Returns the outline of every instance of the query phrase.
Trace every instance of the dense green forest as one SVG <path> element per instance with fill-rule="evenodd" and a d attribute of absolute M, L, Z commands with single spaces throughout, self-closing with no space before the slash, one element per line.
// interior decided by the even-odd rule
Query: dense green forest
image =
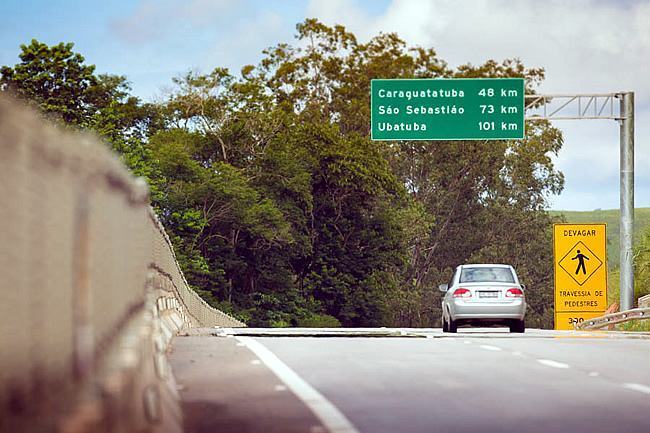
<path fill-rule="evenodd" d="M 275 45 L 263 52 L 262 60 L 235 73 L 219 67 L 206 74 L 191 72 L 172 79 L 174 88 L 162 102 L 150 103 L 133 96 L 126 77 L 98 73 L 69 42 L 51 46 L 35 41 L 22 46 L 18 64 L 1 68 L 0 87 L 39 108 L 43 115 L 70 128 L 90 129 L 102 137 L 135 173 L 148 179 L 153 205 L 167 229 L 189 282 L 207 301 L 254 326 L 439 326 L 440 296 L 436 285 L 447 280 L 454 266 L 468 262 L 512 263 L 528 288 L 528 326 L 552 327 L 552 282 L 551 215 L 545 210 L 548 197 L 563 190 L 563 177 L 551 161 L 562 145 L 562 134 L 545 121 L 529 122 L 524 140 L 506 141 L 372 142 L 369 137 L 369 85 L 372 78 L 414 78 L 525 77 L 527 93 L 534 93 L 544 78 L 544 69 L 526 67 L 517 58 L 449 68 L 432 47 L 410 47 L 395 34 L 380 34 L 363 43 L 342 26 L 331 27 L 311 19 L 299 24 L 295 43 Z"/>

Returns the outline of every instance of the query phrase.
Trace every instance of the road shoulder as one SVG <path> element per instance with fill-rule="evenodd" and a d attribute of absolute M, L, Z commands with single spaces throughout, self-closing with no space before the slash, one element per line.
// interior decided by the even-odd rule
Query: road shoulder
<path fill-rule="evenodd" d="M 203 433 L 219 431 L 225 431 L 233 433 L 248 432 L 290 433 L 295 432 L 322 432 L 326 431 L 308 407 L 304 405 L 256 355 L 234 338 L 203 336 L 182 336 L 175 338 L 170 359 L 173 371 L 179 385 L 184 415 L 185 432 L 190 433 Z"/>

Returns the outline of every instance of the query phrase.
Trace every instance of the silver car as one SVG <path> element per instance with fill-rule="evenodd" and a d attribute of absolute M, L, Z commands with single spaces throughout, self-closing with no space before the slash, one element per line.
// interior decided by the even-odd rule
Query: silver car
<path fill-rule="evenodd" d="M 510 332 L 524 333 L 525 329 L 524 315 L 526 311 L 525 286 L 521 284 L 513 267 L 509 265 L 497 264 L 468 264 L 457 267 L 452 278 L 448 284 L 441 284 L 439 288 L 445 295 L 442 302 L 442 318 L 443 332 L 456 333 L 459 326 L 506 326 L 510 328 Z"/>

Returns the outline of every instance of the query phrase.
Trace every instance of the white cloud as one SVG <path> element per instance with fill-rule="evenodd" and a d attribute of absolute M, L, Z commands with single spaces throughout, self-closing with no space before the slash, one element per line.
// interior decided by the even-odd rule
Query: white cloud
<path fill-rule="evenodd" d="M 327 24 L 342 23 L 360 37 L 366 39 L 381 32 L 396 32 L 411 45 L 433 47 L 452 67 L 468 62 L 479 64 L 489 59 L 501 60 L 518 56 L 528 67 L 545 67 L 546 79 L 541 88 L 541 92 L 560 93 L 611 92 L 629 90 L 636 91 L 636 162 L 637 206 L 650 206 L 650 177 L 643 169 L 650 166 L 650 24 L 650 2 L 586 0 L 574 2 L 526 0 L 513 1 L 499 0 L 393 0 L 384 13 L 378 16 L 363 13 L 356 2 L 311 0 L 307 15 L 318 17 Z M 569 207 L 573 209 L 618 208 L 618 125 L 613 121 L 567 121 L 554 123 L 565 133 L 565 144 L 556 164 L 565 173 L 566 187 L 562 195 L 553 200 L 553 208 Z M 582 188 L 586 185 L 598 185 L 596 190 Z"/>
<path fill-rule="evenodd" d="M 271 11 L 266 11 L 251 15 L 248 19 L 237 22 L 232 32 L 240 37 L 217 40 L 210 54 L 211 58 L 206 60 L 212 62 L 212 67 L 216 65 L 227 66 L 231 68 L 235 68 L 249 64 L 255 65 L 260 58 L 263 50 L 278 42 L 288 42 L 291 38 L 291 31 L 293 23 L 286 22 L 281 15 Z M 227 59 L 227 64 L 219 63 L 220 59 Z M 236 74 L 240 70 L 232 70 L 231 73 Z"/>
<path fill-rule="evenodd" d="M 350 29 L 354 30 L 358 36 L 367 38 L 374 35 L 376 27 L 375 23 L 369 15 L 359 5 L 355 0 L 313 0 L 307 5 L 306 16 L 310 18 L 314 17 L 325 23 L 330 24 L 336 23 L 344 25 Z"/>
<path fill-rule="evenodd" d="M 520 57 L 527 65 L 545 67 L 555 91 L 586 91 L 621 90 L 635 85 L 638 92 L 650 93 L 650 80 L 644 78 L 650 53 L 650 3 L 635 3 L 625 7 L 616 7 L 616 2 L 586 1 L 567 2 L 526 0 L 515 1 L 495 0 L 394 0 L 383 15 L 376 17 L 363 16 L 355 4 L 341 1 L 312 1 L 307 11 L 329 23 L 338 22 L 344 24 L 365 39 L 380 32 L 396 32 L 410 44 L 431 46 L 437 49 L 440 56 L 455 66 L 466 62 L 479 63 L 492 58 Z M 615 82 L 610 75 L 615 70 L 617 74 Z"/>
<path fill-rule="evenodd" d="M 225 0 L 187 0 L 180 2 L 172 0 L 141 0 L 130 15 L 112 21 L 110 26 L 114 33 L 125 42 L 140 44 L 152 41 L 174 31 L 180 25 L 187 24 L 198 27 L 204 27 L 213 23 L 217 20 L 225 18 L 238 8 L 238 3 Z"/>
<path fill-rule="evenodd" d="M 125 11 L 122 17 L 109 22 L 109 32 L 115 36 L 119 49 L 117 54 L 123 64 L 128 64 L 128 77 L 133 80 L 134 92 L 148 99 L 159 100 L 172 88 L 171 77 L 182 75 L 189 70 L 205 73 L 212 71 L 216 67 L 226 67 L 235 75 L 244 64 L 256 64 L 262 56 L 262 50 L 275 43 L 291 40 L 295 23 L 301 19 L 303 10 L 295 11 L 289 6 L 271 7 L 257 4 L 250 0 L 232 1 L 222 0 L 140 0 L 133 10 Z"/>

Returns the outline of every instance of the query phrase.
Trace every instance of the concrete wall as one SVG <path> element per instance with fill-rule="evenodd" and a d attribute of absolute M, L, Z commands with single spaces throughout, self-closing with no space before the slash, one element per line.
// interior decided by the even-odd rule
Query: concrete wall
<path fill-rule="evenodd" d="M 107 147 L 91 136 L 55 128 L 33 112 L 8 99 L 0 99 L 0 431 L 14 432 L 49 431 L 72 432 L 181 431 L 181 418 L 175 386 L 166 359 L 171 338 L 182 329 L 197 326 L 245 326 L 240 322 L 207 305 L 187 284 L 175 258 L 169 238 L 149 206 L 146 185 L 133 177 Z"/>

